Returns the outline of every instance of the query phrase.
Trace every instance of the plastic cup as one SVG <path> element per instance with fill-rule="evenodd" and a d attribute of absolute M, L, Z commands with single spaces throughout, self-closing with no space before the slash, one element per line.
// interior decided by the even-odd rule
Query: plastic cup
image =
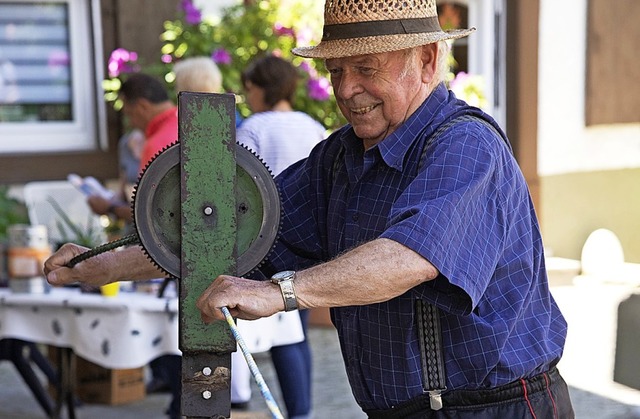
<path fill-rule="evenodd" d="M 120 284 L 119 282 L 114 282 L 104 285 L 100 286 L 100 290 L 102 295 L 106 297 L 114 297 L 118 295 Z"/>

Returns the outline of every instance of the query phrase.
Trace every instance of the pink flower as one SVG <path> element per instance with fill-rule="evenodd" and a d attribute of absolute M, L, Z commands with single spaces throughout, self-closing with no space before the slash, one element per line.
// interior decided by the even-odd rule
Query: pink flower
<path fill-rule="evenodd" d="M 308 93 L 310 98 L 319 101 L 324 101 L 330 98 L 331 90 L 331 86 L 329 80 L 323 77 L 317 78 L 310 78 L 307 84 Z"/>
<path fill-rule="evenodd" d="M 214 50 L 211 56 L 212 60 L 217 64 L 231 64 L 232 60 L 232 58 L 228 51 L 227 52 L 224 48 L 220 48 L 215 50 Z"/>
<path fill-rule="evenodd" d="M 138 57 L 137 52 L 129 51 L 123 48 L 118 48 L 113 50 L 108 61 L 108 73 L 110 77 L 117 77 L 124 73 L 132 73 L 138 71 L 139 67 L 136 62 Z"/>
<path fill-rule="evenodd" d="M 310 65 L 309 61 L 303 61 L 299 64 L 299 68 L 305 72 L 312 78 L 318 77 L 317 76 L 317 72 L 315 68 Z"/>
<path fill-rule="evenodd" d="M 300 30 L 295 34 L 296 38 L 296 43 L 300 46 L 304 46 L 308 45 L 313 38 L 313 34 L 310 28 L 303 28 Z"/>
<path fill-rule="evenodd" d="M 455 77 L 450 83 L 450 87 L 453 91 L 454 90 L 458 88 L 463 88 L 464 85 L 470 81 L 470 75 L 465 72 L 462 71 L 457 73 Z"/>
<path fill-rule="evenodd" d="M 278 36 L 288 36 L 295 37 L 295 32 L 293 28 L 286 27 L 284 26 L 280 23 L 275 23 L 273 29 L 274 33 Z"/>
<path fill-rule="evenodd" d="M 181 7 L 185 14 L 185 22 L 188 24 L 195 25 L 199 24 L 202 20 L 202 16 L 200 10 L 193 4 L 192 0 L 181 0 Z"/>
<path fill-rule="evenodd" d="M 167 54 L 163 54 L 161 57 L 161 61 L 166 64 L 168 64 L 172 62 L 173 61 L 173 57 L 171 55 Z"/>

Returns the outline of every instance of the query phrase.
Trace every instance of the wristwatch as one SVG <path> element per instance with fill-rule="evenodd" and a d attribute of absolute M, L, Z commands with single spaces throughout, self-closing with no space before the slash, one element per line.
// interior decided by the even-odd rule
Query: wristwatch
<path fill-rule="evenodd" d="M 296 271 L 284 271 L 274 274 L 271 278 L 271 282 L 275 284 L 279 285 L 284 302 L 285 312 L 296 310 L 298 307 L 294 286 L 294 282 L 296 275 Z"/>

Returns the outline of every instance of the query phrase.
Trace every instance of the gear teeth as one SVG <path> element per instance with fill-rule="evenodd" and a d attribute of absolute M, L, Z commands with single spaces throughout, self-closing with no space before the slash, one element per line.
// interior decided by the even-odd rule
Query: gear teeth
<path fill-rule="evenodd" d="M 159 156 L 172 147 L 180 143 L 176 141 L 164 147 L 153 156 L 146 164 L 144 168 L 139 174 L 137 183 L 133 187 L 131 203 L 132 219 L 132 226 L 135 232 L 139 231 L 135 218 L 136 210 L 137 195 L 139 192 L 139 185 L 152 164 Z M 139 240 L 139 244 L 147 259 L 151 261 L 154 266 L 166 274 L 166 276 L 173 278 L 178 278 L 173 274 L 172 274 L 160 265 L 159 265 L 145 246 L 142 240 Z"/>
<path fill-rule="evenodd" d="M 252 149 L 246 145 L 242 143 L 238 142 L 235 143 L 248 151 L 261 162 L 268 171 L 271 176 L 274 177 L 272 171 L 266 162 L 262 159 L 260 155 Z"/>
<path fill-rule="evenodd" d="M 157 263 L 149 254 L 144 246 L 140 244 L 141 248 L 142 248 L 143 252 L 149 261 L 157 268 L 166 274 L 166 276 L 171 278 L 178 279 L 176 276 L 170 273 Z"/>
<path fill-rule="evenodd" d="M 164 152 L 175 145 L 179 144 L 179 141 L 176 141 L 164 147 L 159 151 L 147 162 L 146 163 L 144 168 L 141 172 L 139 176 L 138 181 L 138 183 L 154 160 L 156 159 Z"/>
<path fill-rule="evenodd" d="M 164 152 L 173 146 L 180 143 L 176 141 L 164 147 L 159 151 L 147 162 L 146 162 L 145 166 L 138 176 L 137 181 L 133 188 L 130 207 L 132 215 L 136 214 L 135 213 L 135 208 L 136 196 L 138 192 L 138 187 L 141 180 L 142 179 L 152 163 L 156 159 Z M 161 269 L 166 272 L 166 271 L 159 266 L 149 255 L 149 254 L 142 244 L 141 246 L 147 257 L 153 261 L 155 265 Z M 132 216 L 132 226 L 134 229 L 134 231 L 138 231 L 135 220 L 135 217 Z"/>
<path fill-rule="evenodd" d="M 270 249 L 268 250 L 266 254 L 259 263 L 247 272 L 240 275 L 250 277 L 260 269 L 266 262 L 274 251 L 277 242 L 280 236 L 282 229 L 283 221 L 283 212 L 282 205 L 280 205 L 280 213 L 278 229 L 275 237 Z M 256 159 L 260 161 L 267 170 L 272 177 L 274 177 L 272 170 L 269 166 L 262 158 L 259 154 L 245 144 L 238 142 L 235 143 L 250 152 Z M 276 182 L 276 188 L 278 196 L 280 200 L 282 195 L 279 187 Z"/>
<path fill-rule="evenodd" d="M 141 184 L 150 180 L 156 181 L 158 176 L 166 176 L 166 172 L 162 173 L 162 167 L 173 160 L 170 159 L 152 167 L 157 158 L 171 148 L 180 143 L 176 142 L 166 147 L 155 155 L 145 166 L 140 175 L 136 184 L 133 189 L 131 207 L 133 215 L 133 226 L 140 236 L 140 227 L 146 232 L 150 228 L 157 228 L 153 226 L 146 226 L 144 218 L 139 220 L 142 225 L 137 225 L 136 220 L 137 212 L 144 213 L 147 208 L 144 206 L 149 205 L 149 200 L 145 197 L 144 193 L 153 193 L 153 191 L 142 189 L 140 188 Z M 239 262 L 239 267 L 245 265 L 256 264 L 248 270 L 246 265 L 241 269 L 246 272 L 238 272 L 238 274 L 244 276 L 249 275 L 257 271 L 269 258 L 272 254 L 276 243 L 279 238 L 283 223 L 281 199 L 281 193 L 279 187 L 273 182 L 274 189 L 266 188 L 265 192 L 267 195 L 263 197 L 269 202 L 277 203 L 279 214 L 277 221 L 275 217 L 269 221 L 270 225 L 277 223 L 277 229 L 271 228 L 268 236 L 271 242 L 266 250 L 267 244 L 262 239 L 263 247 L 260 251 L 264 256 L 257 262 L 248 262 L 256 259 L 244 256 L 250 252 L 249 248 L 241 255 L 237 257 L 245 262 Z M 250 173 L 249 168 L 253 166 L 253 159 L 257 160 L 263 168 L 258 170 L 254 166 L 251 170 L 257 170 L 255 175 L 261 177 L 265 182 L 267 173 L 273 181 L 273 172 L 259 155 L 248 147 L 236 141 L 236 153 L 242 148 L 253 157 L 247 160 L 247 154 L 242 150 L 243 156 L 237 160 L 237 166 Z M 168 269 L 179 273 L 179 269 L 169 263 L 166 268 L 159 264 L 168 261 L 156 260 L 155 246 L 161 246 L 165 243 L 156 243 L 148 242 L 146 246 L 151 246 L 149 249 L 145 247 L 148 231 L 140 237 L 140 244 L 144 254 L 152 263 L 156 267 L 171 277 L 176 278 L 175 274 L 170 273 Z M 136 202 L 142 207 L 136 209 Z M 173 164 L 179 164 L 179 159 L 177 159 Z M 261 228 L 260 237 L 262 237 L 262 226 Z M 247 167 L 242 165 L 247 163 Z M 163 258 L 162 254 L 158 255 Z M 272 210 L 276 210 L 275 206 Z"/>

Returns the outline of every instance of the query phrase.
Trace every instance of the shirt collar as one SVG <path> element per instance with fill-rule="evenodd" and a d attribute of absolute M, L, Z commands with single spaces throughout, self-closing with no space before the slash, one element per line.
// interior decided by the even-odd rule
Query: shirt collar
<path fill-rule="evenodd" d="M 422 131 L 426 131 L 440 107 L 448 101 L 449 93 L 444 83 L 440 83 L 413 114 L 391 134 L 373 148 L 377 148 L 385 164 L 402 172 L 406 154 L 414 142 L 419 138 Z M 355 135 L 353 129 L 349 124 L 346 128 L 341 137 L 345 149 L 355 151 L 359 149 L 362 154 L 362 140 Z"/>
<path fill-rule="evenodd" d="M 401 125 L 391 134 L 378 144 L 382 158 L 388 166 L 402 172 L 406 154 L 422 133 L 428 130 L 438 110 L 448 99 L 448 91 L 444 84 L 440 83 L 414 113 Z"/>

